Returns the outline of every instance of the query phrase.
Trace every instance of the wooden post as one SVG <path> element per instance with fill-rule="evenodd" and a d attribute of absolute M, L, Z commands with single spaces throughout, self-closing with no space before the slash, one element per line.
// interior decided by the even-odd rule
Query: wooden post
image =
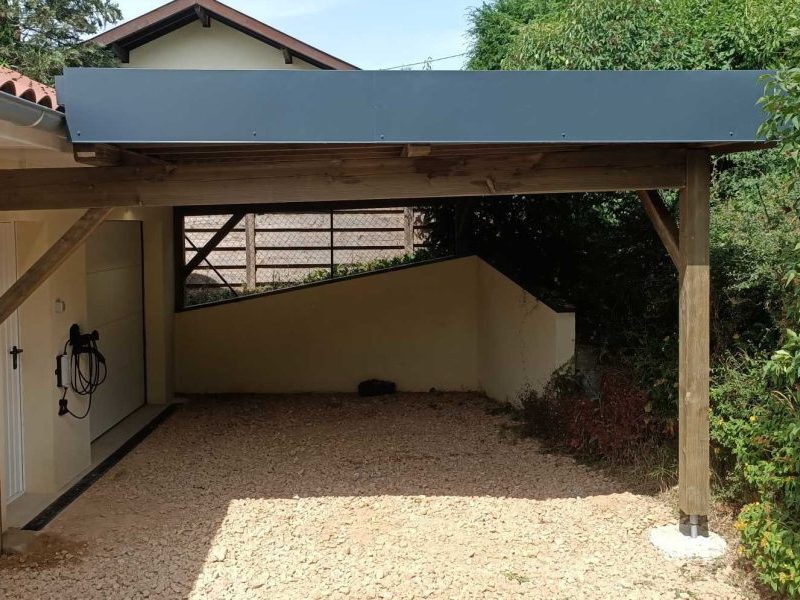
<path fill-rule="evenodd" d="M 256 239 L 256 214 L 248 213 L 245 218 L 245 228 L 246 268 L 246 287 L 251 291 L 256 289 L 257 285 L 257 262 Z"/>
<path fill-rule="evenodd" d="M 89 210 L 80 218 L 0 297 L 0 323 L 4 322 L 29 297 L 104 221 L 111 208 L 94 208 Z"/>
<path fill-rule="evenodd" d="M 711 167 L 709 153 L 704 150 L 689 150 L 687 157 L 687 184 L 680 197 L 680 217 L 679 238 L 681 263 L 680 270 L 679 413 L 679 505 L 681 513 L 681 531 L 689 535 L 708 535 L 708 520 L 710 491 L 709 448 L 710 295 L 709 222 L 709 207 Z"/>
<path fill-rule="evenodd" d="M 414 212 L 414 207 L 406 207 L 404 210 L 404 251 L 407 255 L 413 253 L 415 249 L 415 243 Z"/>
<path fill-rule="evenodd" d="M 333 209 L 330 212 L 330 278 L 334 278 L 336 273 L 335 260 L 335 223 L 334 219 L 335 215 Z"/>

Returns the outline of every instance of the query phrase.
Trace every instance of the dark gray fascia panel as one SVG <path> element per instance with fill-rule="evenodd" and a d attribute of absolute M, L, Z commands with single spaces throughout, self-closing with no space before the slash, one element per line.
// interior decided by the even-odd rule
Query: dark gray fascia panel
<path fill-rule="evenodd" d="M 765 116 L 758 102 L 764 91 L 763 71 L 573 71 L 479 72 L 457 71 L 301 71 L 279 70 L 245 71 L 118 69 L 77 69 L 67 69 L 57 83 L 59 100 L 64 104 L 71 141 L 93 143 L 660 143 L 715 143 L 760 141 L 756 133 Z"/>

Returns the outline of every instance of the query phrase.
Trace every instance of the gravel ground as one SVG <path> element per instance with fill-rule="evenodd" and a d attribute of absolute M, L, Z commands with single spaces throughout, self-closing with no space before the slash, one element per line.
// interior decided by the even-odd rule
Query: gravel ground
<path fill-rule="evenodd" d="M 711 563 L 682 563 L 663 558 L 646 540 L 649 528 L 674 521 L 673 507 L 664 500 L 627 493 L 624 486 L 566 457 L 543 453 L 534 440 L 520 440 L 508 432 L 506 417 L 489 415 L 486 401 L 474 395 L 422 395 L 363 400 L 348 396 L 293 396 L 196 402 L 183 407 L 61 515 L 45 531 L 39 548 L 23 560 L 12 556 L 0 559 L 0 598 L 36 599 L 179 598 L 203 599 L 410 598 L 752 598 L 728 558 Z"/>

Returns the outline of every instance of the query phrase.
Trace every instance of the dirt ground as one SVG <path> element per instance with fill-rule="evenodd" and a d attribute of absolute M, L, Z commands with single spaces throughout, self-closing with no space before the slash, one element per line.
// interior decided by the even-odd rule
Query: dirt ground
<path fill-rule="evenodd" d="M 685 563 L 664 559 L 647 541 L 649 528 L 675 521 L 674 507 L 663 499 L 629 493 L 624 485 L 565 457 L 543 453 L 534 440 L 520 440 L 503 427 L 508 417 L 490 415 L 487 402 L 478 396 L 423 394 L 369 400 L 345 396 L 293 396 L 196 402 L 183 407 L 47 527 L 41 550 L 26 558 L 0 558 L 0 598 L 30 599 L 151 598 L 177 599 L 436 598 L 753 598 L 728 558 L 710 563 Z"/>

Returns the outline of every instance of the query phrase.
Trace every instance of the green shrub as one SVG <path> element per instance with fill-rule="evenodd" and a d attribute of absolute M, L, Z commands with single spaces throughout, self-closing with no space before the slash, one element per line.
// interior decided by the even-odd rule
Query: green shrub
<path fill-rule="evenodd" d="M 769 502 L 757 502 L 744 506 L 735 525 L 742 535 L 742 543 L 740 547 L 742 555 L 751 560 L 758 572 L 760 580 L 776 592 L 783 593 L 793 598 L 800 597 L 800 520 L 797 512 L 792 513 L 781 509 Z"/>
<path fill-rule="evenodd" d="M 412 253 L 406 254 L 390 258 L 384 258 L 366 262 L 346 264 L 335 264 L 332 276 L 329 269 L 322 269 L 316 270 L 311 273 L 302 280 L 302 284 L 305 284 L 328 280 L 328 279 L 348 276 L 411 264 L 435 258 L 436 254 L 428 250 L 422 249 Z"/>
<path fill-rule="evenodd" d="M 742 533 L 742 554 L 753 562 L 760 579 L 774 590 L 795 597 L 800 597 L 800 465 L 800 336 L 792 330 L 787 330 L 780 349 L 767 360 L 758 360 L 743 356 L 729 359 L 716 373 L 717 383 L 712 392 L 713 409 L 711 433 L 718 470 L 723 476 L 723 487 L 729 498 L 747 503 L 738 518 L 737 527 Z M 787 260 L 786 297 L 787 315 L 795 315 L 800 303 L 800 289 L 796 277 L 800 263 L 800 243 Z"/>
<path fill-rule="evenodd" d="M 645 449 L 654 449 L 664 438 L 664 424 L 653 414 L 652 404 L 630 376 L 620 369 L 605 368 L 600 376 L 599 395 L 593 397 L 587 390 L 581 375 L 573 371 L 572 365 L 567 365 L 555 373 L 541 394 L 529 390 L 520 398 L 521 408 L 518 414 L 523 434 L 539 437 L 550 445 L 584 457 L 600 458 L 614 464 L 629 464 L 639 457 Z"/>

